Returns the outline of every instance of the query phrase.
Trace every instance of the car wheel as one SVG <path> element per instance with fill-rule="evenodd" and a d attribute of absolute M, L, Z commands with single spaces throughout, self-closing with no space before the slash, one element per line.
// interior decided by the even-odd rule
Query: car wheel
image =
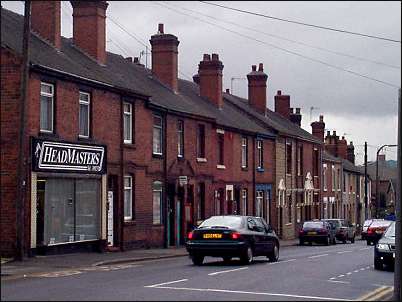
<path fill-rule="evenodd" d="M 353 236 L 350 241 L 352 242 L 350 243 L 354 243 L 355 241 L 355 236 Z"/>
<path fill-rule="evenodd" d="M 279 248 L 277 244 L 275 242 L 273 250 L 268 256 L 268 257 L 271 263 L 272 262 L 277 262 L 279 259 Z"/>
<path fill-rule="evenodd" d="M 192 261 L 194 265 L 198 265 L 196 266 L 202 265 L 204 258 L 204 256 L 200 255 L 193 255 L 192 257 Z"/>
<path fill-rule="evenodd" d="M 327 247 L 330 243 L 330 239 L 328 236 L 324 242 L 324 243 Z"/>
<path fill-rule="evenodd" d="M 250 264 L 253 260 L 253 251 L 251 247 L 247 247 L 247 249 L 243 254 L 241 258 L 241 262 L 244 264 Z"/>
<path fill-rule="evenodd" d="M 368 240 L 366 241 L 368 246 L 371 245 L 371 242 Z"/>
<path fill-rule="evenodd" d="M 228 256 L 224 256 L 223 259 L 224 262 L 227 263 L 231 261 L 232 257 Z"/>
<path fill-rule="evenodd" d="M 377 258 L 375 258 L 374 261 L 374 268 L 377 270 L 383 270 L 383 264 L 381 260 Z"/>
<path fill-rule="evenodd" d="M 336 245 L 336 238 L 334 236 L 333 240 L 332 244 L 333 242 L 333 245 Z"/>

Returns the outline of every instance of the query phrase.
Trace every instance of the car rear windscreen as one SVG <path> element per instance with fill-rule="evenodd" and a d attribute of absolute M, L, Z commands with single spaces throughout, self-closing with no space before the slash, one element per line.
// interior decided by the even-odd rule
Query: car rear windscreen
<path fill-rule="evenodd" d="M 218 227 L 220 226 L 230 228 L 240 228 L 242 224 L 242 217 L 232 216 L 214 216 L 207 219 L 200 224 L 199 228 L 206 227 Z"/>
<path fill-rule="evenodd" d="M 393 222 L 391 221 L 385 220 L 383 221 L 373 221 L 373 223 L 369 226 L 372 227 L 381 227 L 385 226 L 385 227 L 390 225 Z"/>
<path fill-rule="evenodd" d="M 304 222 L 303 227 L 304 228 L 323 228 L 323 222 L 316 221 L 318 222 Z"/>

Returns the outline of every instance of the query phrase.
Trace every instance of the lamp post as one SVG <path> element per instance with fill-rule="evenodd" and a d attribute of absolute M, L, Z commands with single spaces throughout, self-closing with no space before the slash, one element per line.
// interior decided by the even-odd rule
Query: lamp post
<path fill-rule="evenodd" d="M 386 145 L 382 145 L 377 151 L 376 156 L 376 191 L 375 196 L 376 200 L 375 217 L 378 218 L 377 216 L 378 212 L 379 201 L 378 194 L 378 156 L 380 151 L 385 147 L 397 147 L 397 145 L 384 144 Z"/>

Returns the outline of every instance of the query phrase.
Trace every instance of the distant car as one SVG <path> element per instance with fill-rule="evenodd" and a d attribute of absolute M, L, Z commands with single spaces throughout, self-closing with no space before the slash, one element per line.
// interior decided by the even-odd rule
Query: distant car
<path fill-rule="evenodd" d="M 321 220 L 326 221 L 335 224 L 336 228 L 336 236 L 335 234 L 336 239 L 345 243 L 349 241 L 354 244 L 355 238 L 356 230 L 354 225 L 344 219 L 323 219 Z"/>
<path fill-rule="evenodd" d="M 302 228 L 299 232 L 299 241 L 300 245 L 304 245 L 305 242 L 309 242 L 311 245 L 313 242 L 320 243 L 324 243 L 325 245 L 329 245 L 335 241 L 335 234 L 334 230 L 329 222 L 324 221 L 320 220 L 315 220 L 309 221 L 304 222 Z"/>
<path fill-rule="evenodd" d="M 367 230 L 366 238 L 367 244 L 367 245 L 371 245 L 372 243 L 376 244 L 390 224 L 392 223 L 392 221 L 386 220 L 374 220 L 370 225 Z"/>
<path fill-rule="evenodd" d="M 268 257 L 270 261 L 275 262 L 279 260 L 279 251 L 280 247 L 279 240 L 272 227 L 267 224 L 263 218 L 251 216 L 229 215 L 224 216 L 213 216 L 205 220 L 196 228 L 188 234 L 188 239 L 186 243 L 186 248 L 194 265 L 202 265 L 205 256 L 222 257 L 225 262 L 229 261 L 234 257 L 239 257 L 243 264 L 250 264 L 255 256 L 264 256 Z"/>
<path fill-rule="evenodd" d="M 369 220 L 365 220 L 362 228 L 361 237 L 362 240 L 366 240 L 367 232 L 368 228 L 371 224 L 373 221 L 377 220 L 381 220 L 381 221 L 385 219 L 367 219 Z"/>
<path fill-rule="evenodd" d="M 382 270 L 384 264 L 394 266 L 395 262 L 395 251 L 396 247 L 395 242 L 395 222 L 392 222 L 387 229 L 382 237 L 378 242 L 375 247 L 374 252 L 374 268 L 378 270 Z"/>

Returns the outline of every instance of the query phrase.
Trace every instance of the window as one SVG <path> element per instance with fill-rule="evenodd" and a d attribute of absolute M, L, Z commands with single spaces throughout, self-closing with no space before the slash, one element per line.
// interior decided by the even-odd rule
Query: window
<path fill-rule="evenodd" d="M 242 137 L 242 141 L 241 150 L 242 154 L 241 155 L 241 167 L 243 168 L 247 168 L 248 164 L 248 141 L 246 137 Z"/>
<path fill-rule="evenodd" d="M 303 145 L 299 145 L 297 151 L 298 149 L 297 160 L 297 174 L 298 176 L 302 176 L 303 174 Z"/>
<path fill-rule="evenodd" d="M 262 216 L 263 211 L 262 211 L 264 196 L 264 191 L 257 191 L 256 194 L 256 206 L 255 215 L 259 217 Z"/>
<path fill-rule="evenodd" d="M 323 166 L 323 190 L 326 191 L 327 191 L 327 177 L 326 173 L 327 169 L 327 165 L 325 163 Z"/>
<path fill-rule="evenodd" d="M 336 179 L 337 187 L 338 191 L 340 191 L 340 181 L 341 183 L 340 174 L 340 170 L 339 168 L 335 171 L 337 171 L 337 178 L 336 176 L 337 181 Z"/>
<path fill-rule="evenodd" d="M 47 132 L 53 132 L 54 114 L 54 85 L 41 82 L 40 101 L 40 131 Z"/>
<path fill-rule="evenodd" d="M 257 152 L 258 160 L 258 164 L 257 168 L 262 169 L 263 169 L 264 165 L 263 152 L 263 141 L 261 140 L 257 140 Z"/>
<path fill-rule="evenodd" d="M 132 104 L 128 103 L 123 103 L 123 112 L 124 136 L 124 143 L 132 144 Z"/>
<path fill-rule="evenodd" d="M 345 173 L 343 173 L 343 192 L 346 192 L 346 184 L 347 180 L 346 177 L 347 179 L 347 174 Z"/>
<path fill-rule="evenodd" d="M 153 123 L 153 154 L 162 155 L 162 117 L 158 115 L 154 115 L 153 118 L 154 122 Z"/>
<path fill-rule="evenodd" d="M 331 171 L 332 183 L 332 191 L 336 191 L 335 190 L 337 184 L 336 183 L 336 170 L 333 164 L 332 167 Z"/>
<path fill-rule="evenodd" d="M 218 133 L 218 164 L 220 165 L 224 165 L 224 134 L 220 133 Z"/>
<path fill-rule="evenodd" d="M 124 176 L 124 220 L 132 220 L 133 218 L 133 210 L 132 195 L 133 197 L 132 190 L 132 177 L 130 176 Z"/>
<path fill-rule="evenodd" d="M 286 146 L 286 153 L 287 163 L 286 168 L 287 174 L 291 174 L 292 172 L 292 147 L 291 143 L 287 143 Z"/>
<path fill-rule="evenodd" d="M 153 224 L 161 224 L 161 216 L 162 210 L 161 212 L 162 198 L 162 183 L 159 181 L 155 181 L 153 184 Z"/>
<path fill-rule="evenodd" d="M 205 158 L 205 126 L 200 124 L 199 126 L 198 124 L 197 141 L 197 157 L 200 158 Z"/>
<path fill-rule="evenodd" d="M 248 198 L 247 197 L 248 193 L 247 189 L 243 189 L 242 192 L 242 205 L 241 210 L 242 215 L 247 215 L 247 202 Z"/>
<path fill-rule="evenodd" d="M 292 199 L 291 195 L 289 195 L 288 200 L 288 223 L 291 223 L 292 221 Z"/>
<path fill-rule="evenodd" d="M 182 120 L 179 120 L 177 124 L 177 137 L 178 157 L 182 158 L 184 155 L 184 124 Z"/>
<path fill-rule="evenodd" d="M 79 95 L 79 136 L 82 137 L 89 137 L 89 132 L 90 112 L 89 108 L 90 104 L 90 95 L 89 93 L 81 92 L 80 90 Z"/>

